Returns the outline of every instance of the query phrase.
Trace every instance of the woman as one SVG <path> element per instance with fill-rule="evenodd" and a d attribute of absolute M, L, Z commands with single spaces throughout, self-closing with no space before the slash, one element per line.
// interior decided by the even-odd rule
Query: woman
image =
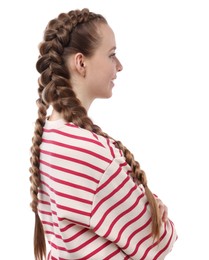
<path fill-rule="evenodd" d="M 86 9 L 60 14 L 57 18 L 50 21 L 45 30 L 43 42 L 39 46 L 40 55 L 36 65 L 37 69 L 40 74 L 38 91 L 39 95 L 37 102 L 38 112 L 31 151 L 31 160 L 30 175 L 32 200 L 31 207 L 35 214 L 34 250 L 35 259 L 43 259 L 46 255 L 45 234 L 50 246 L 48 258 L 52 260 L 86 259 L 100 260 L 105 259 L 132 259 L 143 260 L 163 259 L 170 252 L 177 237 L 173 223 L 168 219 L 166 206 L 148 189 L 146 176 L 130 151 L 120 142 L 115 140 L 102 131 L 100 127 L 94 124 L 88 116 L 88 110 L 93 101 L 97 98 L 110 98 L 117 74 L 122 70 L 122 66 L 115 53 L 116 45 L 114 33 L 102 15 L 93 13 Z M 51 115 L 47 114 L 48 108 L 52 108 Z"/>

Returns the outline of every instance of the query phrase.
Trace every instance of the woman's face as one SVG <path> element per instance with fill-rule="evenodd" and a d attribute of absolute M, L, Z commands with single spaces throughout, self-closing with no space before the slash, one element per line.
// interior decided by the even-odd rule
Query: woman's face
<path fill-rule="evenodd" d="M 122 66 L 120 62 L 117 58 L 115 53 L 116 49 L 116 45 L 115 38 L 114 34 L 111 28 L 106 24 L 100 24 L 99 27 L 99 32 L 101 36 L 101 42 L 99 46 L 92 57 L 85 59 L 86 71 L 86 87 L 88 90 L 88 97 L 92 101 L 96 98 L 108 98 L 112 96 L 112 89 L 114 85 L 114 80 L 116 77 L 117 72 L 122 71 Z"/>

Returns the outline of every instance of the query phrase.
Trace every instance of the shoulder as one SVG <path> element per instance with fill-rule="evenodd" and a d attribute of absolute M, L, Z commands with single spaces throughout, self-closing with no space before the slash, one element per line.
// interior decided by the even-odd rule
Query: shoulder
<path fill-rule="evenodd" d="M 96 134 L 88 130 L 79 127 L 72 123 L 54 122 L 52 123 L 48 121 L 45 125 L 42 139 L 43 143 L 52 143 L 57 146 L 62 147 L 68 154 L 70 151 L 79 152 L 80 157 L 85 157 L 88 161 L 91 156 L 91 159 L 97 158 L 105 161 L 110 164 L 114 158 L 122 156 L 122 152 L 115 147 L 113 140 Z"/>
<path fill-rule="evenodd" d="M 105 154 L 111 160 L 117 155 L 115 154 L 117 150 L 112 140 L 108 138 L 106 138 L 90 131 L 79 127 L 74 125 L 70 123 L 65 125 L 65 129 L 62 130 L 65 130 L 67 134 L 68 132 L 68 137 L 71 139 L 72 145 L 73 143 L 81 148 L 90 150 L 92 153 L 95 152 L 101 155 Z"/>

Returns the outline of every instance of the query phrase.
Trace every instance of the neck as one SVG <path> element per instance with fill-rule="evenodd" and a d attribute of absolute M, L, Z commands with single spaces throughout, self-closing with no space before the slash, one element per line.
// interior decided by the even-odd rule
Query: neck
<path fill-rule="evenodd" d="M 60 119 L 64 119 L 63 118 L 62 114 L 57 112 L 57 111 L 53 109 L 51 115 L 50 115 L 48 120 L 51 121 L 55 121 Z"/>

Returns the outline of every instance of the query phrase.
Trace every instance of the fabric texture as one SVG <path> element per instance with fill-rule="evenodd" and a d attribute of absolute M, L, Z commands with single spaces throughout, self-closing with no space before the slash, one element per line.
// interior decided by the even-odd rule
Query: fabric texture
<path fill-rule="evenodd" d="M 104 138 L 84 129 L 78 127 L 71 123 L 66 123 L 62 120 L 47 121 L 44 128 L 40 153 L 40 166 L 41 184 L 38 195 L 39 201 L 38 208 L 47 239 L 50 246 L 49 260 L 75 260 L 79 259 L 100 260 L 162 260 L 172 249 L 173 245 L 177 238 L 175 228 L 171 220 L 162 225 L 159 245 L 153 241 L 151 234 L 151 218 L 150 209 L 142 185 L 137 186 L 130 176 L 131 168 L 126 162 L 122 152 L 115 147 L 113 140 Z"/>

